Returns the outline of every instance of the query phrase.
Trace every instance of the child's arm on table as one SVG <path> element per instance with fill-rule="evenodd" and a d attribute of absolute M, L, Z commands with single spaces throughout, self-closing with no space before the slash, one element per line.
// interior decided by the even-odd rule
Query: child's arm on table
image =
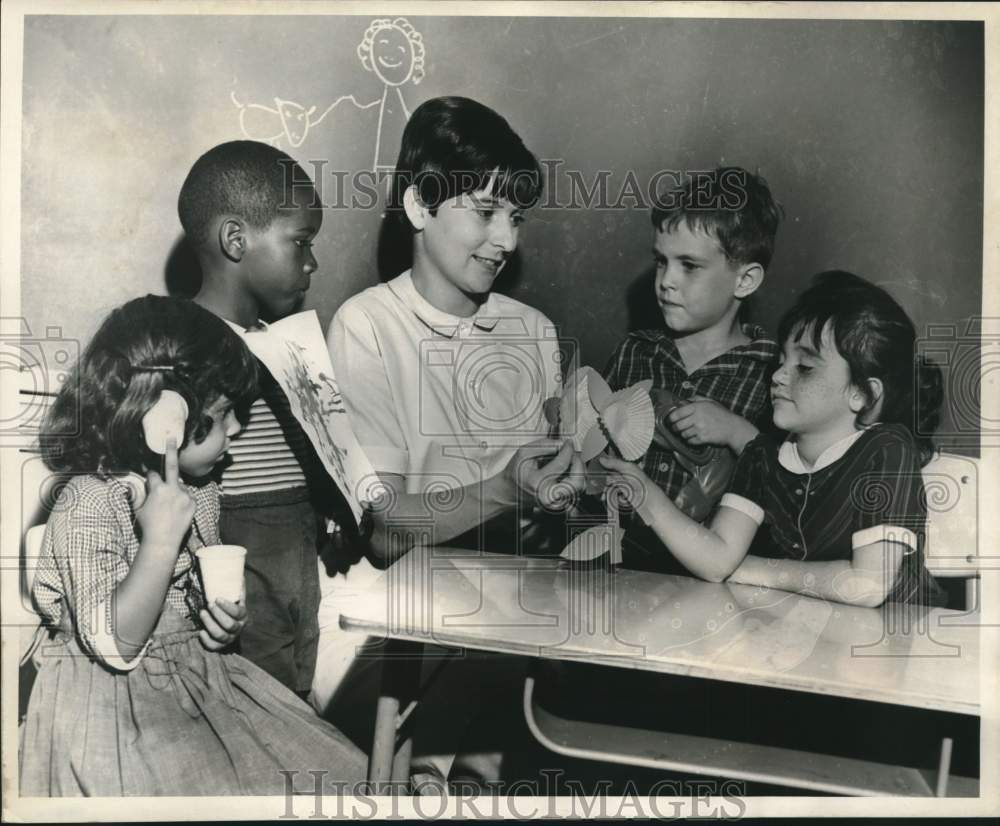
<path fill-rule="evenodd" d="M 762 558 L 746 554 L 758 527 L 754 520 L 734 508 L 723 506 L 719 508 L 708 529 L 684 515 L 636 465 L 617 459 L 601 456 L 602 465 L 619 474 L 608 486 L 619 485 L 642 519 L 651 527 L 671 553 L 695 575 L 710 581 L 764 586 L 866 607 L 876 607 L 884 602 L 895 581 L 906 547 L 900 543 L 882 540 L 855 548 L 851 560 L 825 562 Z"/>
<path fill-rule="evenodd" d="M 170 438 L 166 446 L 164 478 L 152 470 L 147 474 L 148 494 L 144 504 L 135 514 L 142 529 L 142 539 L 136 556 L 127 575 L 117 586 L 112 596 L 113 635 L 122 659 L 130 660 L 140 653 L 155 625 L 163 608 L 165 597 L 183 539 L 191 525 L 196 503 L 180 482 L 176 441 Z"/>
<path fill-rule="evenodd" d="M 758 527 L 751 518 L 733 508 L 721 507 L 713 519 L 710 528 L 706 528 L 688 517 L 671 502 L 663 491 L 634 464 L 607 456 L 600 456 L 601 463 L 616 474 L 608 483 L 610 489 L 620 485 L 622 493 L 646 524 L 650 526 L 673 555 L 696 576 L 714 582 L 720 582 L 728 578 L 744 559 Z"/>
<path fill-rule="evenodd" d="M 729 582 L 750 585 L 759 585 L 864 607 L 877 607 L 885 601 L 894 583 L 907 547 L 900 543 L 882 540 L 854 549 L 851 560 L 825 561 L 806 561 L 782 559 L 769 559 L 748 555 L 730 577 Z"/>
<path fill-rule="evenodd" d="M 916 549 L 917 537 L 901 526 L 911 524 L 916 517 L 923 518 L 925 510 L 922 500 L 923 485 L 918 456 L 911 441 L 894 437 L 892 432 L 880 431 L 881 441 L 870 451 L 864 471 L 854 482 L 862 486 L 850 494 L 869 506 L 856 507 L 854 515 L 851 558 L 833 561 L 768 560 L 749 556 L 731 578 L 732 582 L 773 587 L 865 607 L 876 607 L 884 602 L 894 586 L 902 566 L 903 557 Z M 888 507 L 871 505 L 880 502 Z"/>

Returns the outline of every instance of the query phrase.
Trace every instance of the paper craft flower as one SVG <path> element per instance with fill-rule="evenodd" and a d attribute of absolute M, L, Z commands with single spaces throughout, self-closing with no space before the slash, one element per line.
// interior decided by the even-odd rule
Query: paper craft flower
<path fill-rule="evenodd" d="M 643 381 L 617 392 L 612 392 L 608 384 L 592 367 L 582 367 L 569 376 L 559 406 L 559 425 L 561 435 L 571 440 L 585 462 L 594 458 L 610 444 L 624 460 L 633 461 L 641 457 L 648 449 L 651 443 L 655 426 L 654 410 L 649 391 L 652 387 L 652 381 Z"/>
<path fill-rule="evenodd" d="M 179 451 L 183 441 L 186 421 L 189 410 L 184 398 L 175 391 L 166 389 L 161 392 L 159 399 L 142 418 L 142 424 L 145 440 L 150 450 L 158 454 L 165 454 L 167 440 L 173 437 Z"/>

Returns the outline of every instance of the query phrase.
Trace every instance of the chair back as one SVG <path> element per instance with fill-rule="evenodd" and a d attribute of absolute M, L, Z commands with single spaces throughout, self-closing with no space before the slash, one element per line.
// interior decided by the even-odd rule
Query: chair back
<path fill-rule="evenodd" d="M 978 576 L 982 563 L 978 541 L 978 462 L 974 458 L 939 452 L 922 470 L 927 507 L 927 540 L 925 546 L 925 566 L 934 576 L 968 578 Z"/>

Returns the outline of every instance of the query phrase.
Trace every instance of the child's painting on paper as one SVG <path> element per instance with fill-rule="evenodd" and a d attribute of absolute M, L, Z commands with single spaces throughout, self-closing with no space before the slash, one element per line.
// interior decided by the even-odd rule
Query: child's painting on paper
<path fill-rule="evenodd" d="M 266 330 L 247 332 L 243 337 L 250 349 L 265 365 L 287 396 L 292 412 L 307 435 L 326 469 L 349 503 L 356 520 L 360 522 L 364 502 L 371 500 L 373 492 L 366 489 L 376 481 L 375 472 L 359 445 L 347 418 L 340 390 L 335 378 L 324 338 L 315 311 L 306 311 L 288 317 L 269 325 Z"/>

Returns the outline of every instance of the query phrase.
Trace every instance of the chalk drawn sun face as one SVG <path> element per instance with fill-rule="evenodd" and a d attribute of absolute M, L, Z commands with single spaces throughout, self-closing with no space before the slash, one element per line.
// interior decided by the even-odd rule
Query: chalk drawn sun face
<path fill-rule="evenodd" d="M 372 60 L 374 72 L 386 84 L 392 86 L 402 85 L 409 79 L 413 69 L 414 54 L 410 40 L 406 33 L 394 25 L 380 30 L 372 43 Z"/>

